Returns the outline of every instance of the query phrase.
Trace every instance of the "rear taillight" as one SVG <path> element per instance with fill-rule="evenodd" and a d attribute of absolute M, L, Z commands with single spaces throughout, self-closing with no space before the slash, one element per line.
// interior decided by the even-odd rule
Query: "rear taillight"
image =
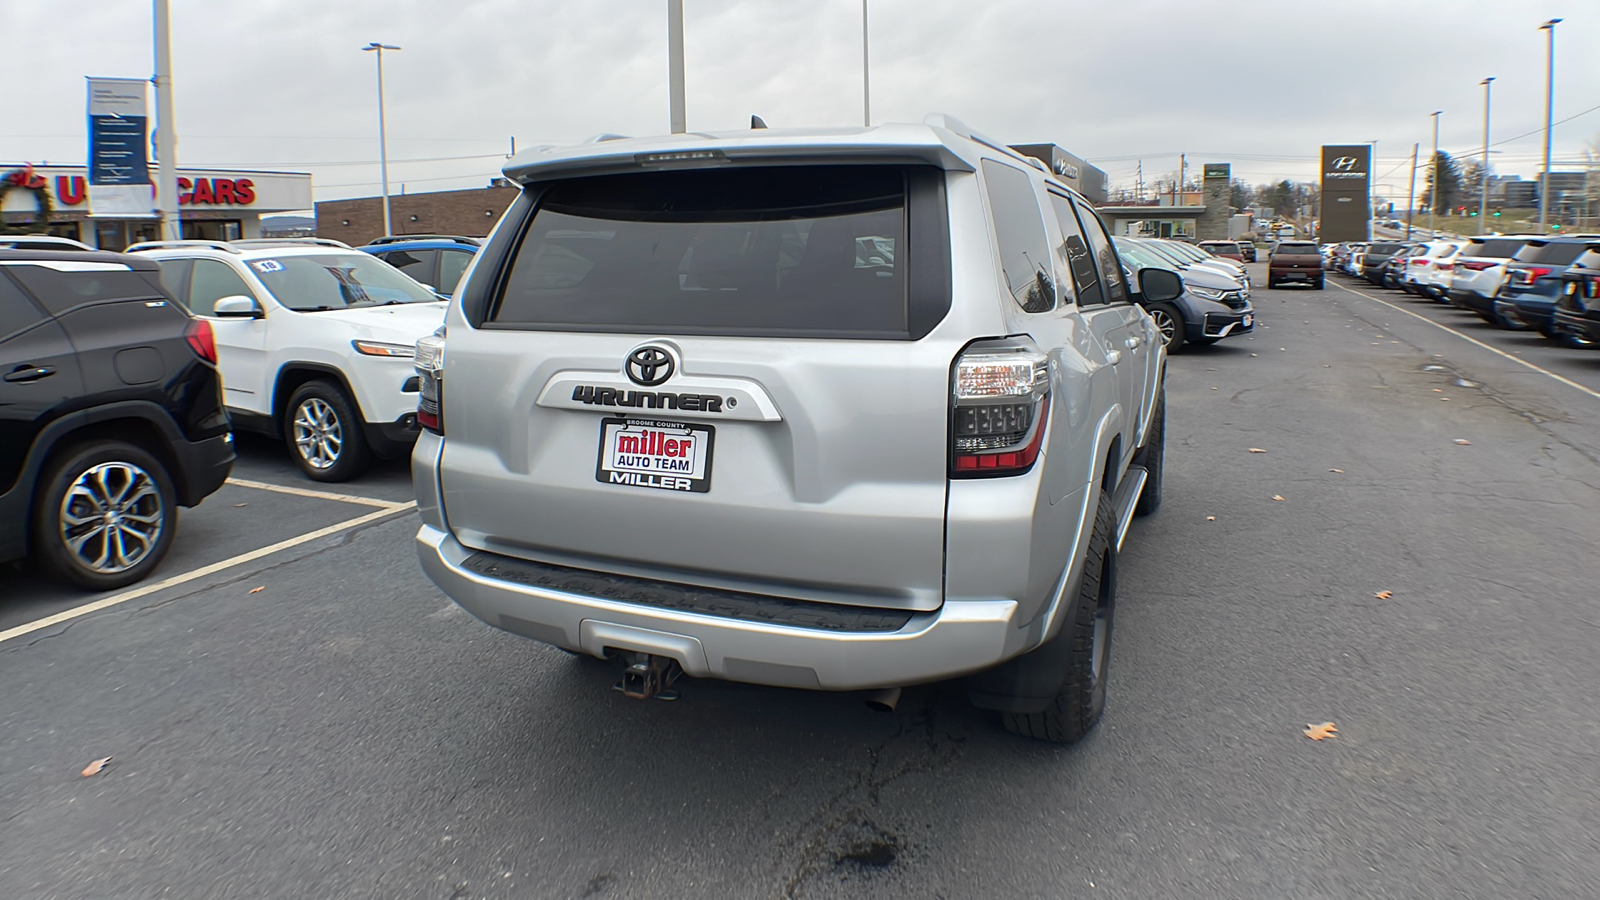
<path fill-rule="evenodd" d="M 1474 271 L 1482 271 L 1488 269 L 1497 264 L 1489 261 L 1465 261 L 1460 263 L 1463 268 Z"/>
<path fill-rule="evenodd" d="M 419 394 L 417 420 L 420 427 L 437 434 L 443 434 L 442 417 L 442 378 L 444 362 L 446 327 L 441 325 L 434 333 L 419 340 L 416 345 L 415 356 L 415 367 L 419 380 Z"/>
<path fill-rule="evenodd" d="M 192 320 L 185 336 L 189 345 L 199 357 L 213 364 L 217 364 L 217 356 L 212 328 L 208 321 L 201 319 Z"/>
<path fill-rule="evenodd" d="M 1539 279 L 1552 273 L 1553 269 L 1541 267 L 1531 267 L 1531 268 L 1515 270 L 1518 283 L 1525 285 L 1531 285 L 1538 281 Z"/>
<path fill-rule="evenodd" d="M 1455 267 L 1454 263 L 1442 262 L 1437 264 L 1436 268 L 1440 271 L 1452 271 Z"/>
<path fill-rule="evenodd" d="M 1414 258 L 1409 260 L 1409 264 L 1414 265 L 1424 265 L 1429 261 L 1425 258 Z"/>
<path fill-rule="evenodd" d="M 1031 468 L 1040 453 L 1048 411 L 1049 385 L 1048 357 L 1028 340 L 998 340 L 971 344 L 956 361 L 952 379 L 950 468 L 952 477 L 984 477 L 1021 474 Z"/>

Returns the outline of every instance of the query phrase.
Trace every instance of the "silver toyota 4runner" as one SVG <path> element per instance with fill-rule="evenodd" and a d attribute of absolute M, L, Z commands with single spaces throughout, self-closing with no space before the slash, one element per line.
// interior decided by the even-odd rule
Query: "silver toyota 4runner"
<path fill-rule="evenodd" d="M 1183 288 L 1176 274 L 1147 268 L 1129 286 L 1103 225 L 1083 199 L 1033 162 L 943 116 L 923 123 L 825 132 L 759 131 L 596 141 L 580 147 L 523 152 L 504 171 L 522 190 L 472 264 L 439 333 L 418 345 L 423 434 L 413 454 L 422 567 L 447 595 L 487 624 L 573 652 L 622 660 L 622 691 L 637 698 L 664 694 L 679 674 L 823 691 L 870 689 L 891 707 L 902 686 L 963 676 L 970 697 L 1020 735 L 1073 742 L 1094 725 L 1103 710 L 1116 589 L 1116 555 L 1132 516 L 1160 503 L 1165 351 L 1138 299 L 1173 300 Z"/>

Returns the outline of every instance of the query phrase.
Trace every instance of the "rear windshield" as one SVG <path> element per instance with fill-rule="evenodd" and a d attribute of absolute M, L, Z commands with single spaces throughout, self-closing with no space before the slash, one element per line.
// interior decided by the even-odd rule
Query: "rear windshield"
<path fill-rule="evenodd" d="M 1517 251 L 1513 259 L 1518 262 L 1560 265 L 1570 265 L 1587 249 L 1586 243 L 1572 242 L 1550 242 L 1542 245 L 1529 243 Z"/>
<path fill-rule="evenodd" d="M 134 299 L 165 299 L 166 295 L 159 283 L 157 271 L 135 269 L 116 263 L 61 261 L 18 262 L 4 266 L 52 313 L 59 314 L 83 304 Z"/>
<path fill-rule="evenodd" d="M 1372 255 L 1391 254 L 1401 249 L 1403 245 L 1398 243 L 1373 243 L 1367 246 L 1367 252 Z"/>
<path fill-rule="evenodd" d="M 1277 248 L 1277 252 L 1281 254 L 1301 255 L 1308 254 L 1317 254 L 1320 252 L 1316 244 L 1308 243 L 1299 243 L 1281 242 Z"/>
<path fill-rule="evenodd" d="M 547 188 L 511 261 L 502 292 L 488 319 L 499 324 L 574 330 L 907 337 L 908 327 L 907 173 L 899 166 L 837 166 L 745 167 L 635 173 L 574 179 Z"/>
<path fill-rule="evenodd" d="M 1499 258 L 1504 259 L 1509 258 L 1527 242 L 1527 238 L 1493 238 L 1485 240 L 1472 239 L 1464 249 L 1462 254 L 1471 257 Z"/>

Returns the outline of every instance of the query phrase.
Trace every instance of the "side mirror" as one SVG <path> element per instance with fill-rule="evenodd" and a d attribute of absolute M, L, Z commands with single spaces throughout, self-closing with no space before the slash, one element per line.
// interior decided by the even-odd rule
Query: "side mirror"
<path fill-rule="evenodd" d="M 1139 291 L 1146 302 L 1170 302 L 1180 297 L 1184 291 L 1183 281 L 1178 274 L 1165 269 L 1153 268 L 1144 268 L 1138 272 Z"/>
<path fill-rule="evenodd" d="M 234 318 L 264 318 L 264 313 L 255 299 L 244 295 L 231 295 L 219 299 L 214 304 L 212 314 L 217 317 Z"/>

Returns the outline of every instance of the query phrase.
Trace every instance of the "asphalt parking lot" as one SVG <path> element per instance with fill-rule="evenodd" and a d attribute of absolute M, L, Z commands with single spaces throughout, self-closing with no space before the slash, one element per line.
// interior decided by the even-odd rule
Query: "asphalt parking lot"
<path fill-rule="evenodd" d="M 294 473 L 277 444 L 243 438 L 233 483 L 185 515 L 174 551 L 150 583 L 101 599 L 1 570 L 0 896 L 11 898 L 155 897 L 1120 897 L 1579 897 L 1600 885 L 1600 654 L 1600 560 L 1600 354 L 1561 349 L 1539 337 L 1495 331 L 1460 312 L 1330 276 L 1325 291 L 1257 288 L 1258 331 L 1170 361 L 1166 502 L 1155 516 L 1135 521 L 1123 554 L 1109 703 L 1102 725 L 1078 746 L 1058 747 L 1011 738 L 948 686 L 912 689 L 894 714 L 872 713 L 856 697 L 692 681 L 676 703 L 630 701 L 613 692 L 607 666 L 487 629 L 437 592 L 416 567 L 407 468 L 397 461 L 345 486 L 312 485 Z M 1312 742 L 1302 730 L 1333 721 L 1337 737 Z M 113 762 L 92 778 L 79 771 L 107 755 Z"/>

